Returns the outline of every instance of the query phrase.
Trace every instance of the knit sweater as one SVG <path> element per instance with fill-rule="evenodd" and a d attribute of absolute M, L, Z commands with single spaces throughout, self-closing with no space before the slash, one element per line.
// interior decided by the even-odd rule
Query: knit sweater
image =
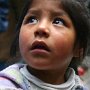
<path fill-rule="evenodd" d="M 74 70 L 71 68 L 69 68 L 68 72 L 71 72 L 65 83 L 58 85 L 54 85 L 46 83 L 36 77 L 31 74 L 30 73 L 27 69 L 26 67 L 28 66 L 25 64 L 15 64 L 13 65 L 12 65 L 8 67 L 0 72 L 0 90 L 90 90 L 86 88 L 85 88 L 82 83 L 79 77 L 76 75 L 75 74 Z"/>

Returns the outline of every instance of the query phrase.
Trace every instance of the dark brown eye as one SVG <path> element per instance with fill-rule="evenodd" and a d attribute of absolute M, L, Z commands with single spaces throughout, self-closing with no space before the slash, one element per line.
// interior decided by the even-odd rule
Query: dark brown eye
<path fill-rule="evenodd" d="M 59 18 L 55 18 L 53 22 L 53 24 L 58 25 L 66 25 L 65 21 L 63 19 Z"/>
<path fill-rule="evenodd" d="M 28 23 L 35 24 L 38 22 L 37 18 L 34 16 L 30 16 L 28 20 Z"/>

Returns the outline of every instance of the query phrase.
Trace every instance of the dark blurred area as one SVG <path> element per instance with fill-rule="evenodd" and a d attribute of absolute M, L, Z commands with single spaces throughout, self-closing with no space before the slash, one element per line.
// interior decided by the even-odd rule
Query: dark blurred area
<path fill-rule="evenodd" d="M 11 59 L 10 54 L 10 49 L 12 42 L 14 38 L 15 28 L 19 17 L 23 7 L 23 3 L 24 4 L 26 0 L 0 0 L 0 70 L 1 70 L 7 66 L 8 65 L 14 62 L 15 62 L 16 58 L 15 60 L 13 59 Z"/>
<path fill-rule="evenodd" d="M 0 33 L 3 32 L 5 32 L 7 30 L 8 26 L 9 23 L 7 22 L 9 22 L 7 17 L 9 12 L 9 1 L 7 0 L 1 0 L 0 3 Z"/>

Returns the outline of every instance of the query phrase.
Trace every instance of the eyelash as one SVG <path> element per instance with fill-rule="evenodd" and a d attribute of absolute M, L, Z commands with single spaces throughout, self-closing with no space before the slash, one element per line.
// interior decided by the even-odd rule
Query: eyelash
<path fill-rule="evenodd" d="M 27 21 L 27 23 L 34 24 L 35 24 L 39 21 L 38 20 L 35 16 L 30 16 Z"/>
<path fill-rule="evenodd" d="M 55 17 L 52 23 L 52 24 L 56 25 L 60 26 L 58 25 L 62 25 L 66 26 L 66 23 L 64 19 L 57 17 L 56 18 Z M 30 16 L 27 21 L 27 23 L 34 24 L 38 23 L 38 20 L 36 16 Z"/>
<path fill-rule="evenodd" d="M 60 18 L 56 17 L 58 18 L 56 18 L 53 20 L 53 24 L 58 25 L 56 24 L 61 25 L 67 26 L 66 25 L 66 23 L 64 19 Z"/>

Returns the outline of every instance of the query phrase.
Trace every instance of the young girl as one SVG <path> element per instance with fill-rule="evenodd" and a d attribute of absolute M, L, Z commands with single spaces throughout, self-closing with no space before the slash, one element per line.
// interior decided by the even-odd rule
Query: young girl
<path fill-rule="evenodd" d="M 13 54 L 14 51 L 14 55 L 16 53 L 15 48 L 19 49 L 18 48 L 18 42 L 20 43 L 19 44 L 21 55 L 27 64 L 15 64 L 7 68 L 0 72 L 0 89 L 19 90 L 87 90 L 82 83 L 79 78 L 75 73 L 74 69 L 70 67 L 77 63 L 82 61 L 86 53 L 87 47 L 89 29 L 88 14 L 86 7 L 84 5 L 84 1 L 82 0 L 28 0 L 26 4 L 21 17 L 18 24 L 17 29 L 17 33 L 15 41 L 13 48 L 15 50 L 11 53 Z"/>

